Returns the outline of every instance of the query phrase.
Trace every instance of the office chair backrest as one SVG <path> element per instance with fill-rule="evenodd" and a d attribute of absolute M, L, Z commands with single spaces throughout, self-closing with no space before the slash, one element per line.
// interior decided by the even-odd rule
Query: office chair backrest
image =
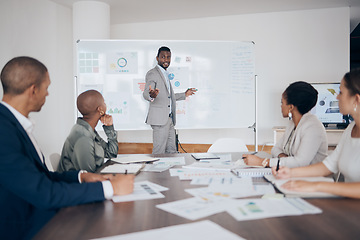
<path fill-rule="evenodd" d="M 49 158 L 50 158 L 50 161 L 53 168 L 53 171 L 57 171 L 59 165 L 60 157 L 61 157 L 60 154 L 56 153 L 52 153 Z"/>
<path fill-rule="evenodd" d="M 245 144 L 243 140 L 239 138 L 220 138 L 214 142 L 208 150 L 208 152 L 248 152 L 248 149 Z"/>

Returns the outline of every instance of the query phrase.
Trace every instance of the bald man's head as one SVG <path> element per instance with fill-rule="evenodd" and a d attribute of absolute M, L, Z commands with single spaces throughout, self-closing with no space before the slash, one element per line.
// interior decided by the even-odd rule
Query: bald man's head
<path fill-rule="evenodd" d="M 104 100 L 102 94 L 95 90 L 89 90 L 80 94 L 77 99 L 77 107 L 80 113 L 84 116 L 90 116 L 95 114 L 98 112 L 98 108 L 104 108 Z M 106 111 L 106 108 L 101 110 Z"/>

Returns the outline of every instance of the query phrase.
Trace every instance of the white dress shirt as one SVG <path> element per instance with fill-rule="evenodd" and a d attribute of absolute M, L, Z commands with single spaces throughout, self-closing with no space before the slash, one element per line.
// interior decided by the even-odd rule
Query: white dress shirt
<path fill-rule="evenodd" d="M 169 95 L 168 95 L 170 110 L 169 115 L 171 112 L 172 106 L 171 97 L 170 80 L 168 75 L 168 71 L 164 69 L 164 68 L 159 65 L 156 66 L 159 68 L 163 75 L 166 81 L 166 85 L 168 90 Z"/>
<path fill-rule="evenodd" d="M 331 172 L 336 173 L 340 171 L 344 176 L 345 182 L 360 182 L 360 138 L 355 138 L 351 137 L 351 133 L 354 126 L 356 122 L 352 122 L 346 129 L 343 134 L 336 148 L 323 162 L 323 163 Z"/>

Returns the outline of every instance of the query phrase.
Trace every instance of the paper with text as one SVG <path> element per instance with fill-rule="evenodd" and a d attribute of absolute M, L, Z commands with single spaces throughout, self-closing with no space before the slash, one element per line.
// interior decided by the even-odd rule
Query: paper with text
<path fill-rule="evenodd" d="M 222 239 L 231 240 L 240 240 L 244 239 L 222 227 L 208 220 L 191 223 L 178 225 L 138 232 L 103 238 L 98 238 L 98 240 L 152 240 L 167 239 L 176 240 L 193 239 L 216 240 Z"/>

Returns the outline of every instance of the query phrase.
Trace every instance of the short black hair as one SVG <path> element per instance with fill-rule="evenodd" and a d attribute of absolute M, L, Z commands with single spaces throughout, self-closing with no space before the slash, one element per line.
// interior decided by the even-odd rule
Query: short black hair
<path fill-rule="evenodd" d="M 4 94 L 15 95 L 19 95 L 21 94 L 32 85 L 34 84 L 38 86 L 43 82 L 47 69 L 45 65 L 39 61 L 31 57 L 23 56 L 19 56 L 21 57 L 16 57 L 10 60 L 3 68 L 0 75 L 3 88 Z"/>
<path fill-rule="evenodd" d="M 164 51 L 168 52 L 172 52 L 171 51 L 168 47 L 164 46 L 160 47 L 158 50 L 157 57 L 159 57 L 160 53 L 160 52 Z"/>
<path fill-rule="evenodd" d="M 302 81 L 298 81 L 291 84 L 287 87 L 283 94 L 284 99 L 286 99 L 287 103 L 287 104 L 291 104 L 297 107 L 298 111 L 303 115 L 311 110 L 316 104 L 318 97 L 318 91 L 310 84 L 306 82 Z"/>
<path fill-rule="evenodd" d="M 357 69 L 352 70 L 344 75 L 345 86 L 349 91 L 352 97 L 353 96 L 356 94 L 360 94 L 360 68 L 355 68 Z"/>

